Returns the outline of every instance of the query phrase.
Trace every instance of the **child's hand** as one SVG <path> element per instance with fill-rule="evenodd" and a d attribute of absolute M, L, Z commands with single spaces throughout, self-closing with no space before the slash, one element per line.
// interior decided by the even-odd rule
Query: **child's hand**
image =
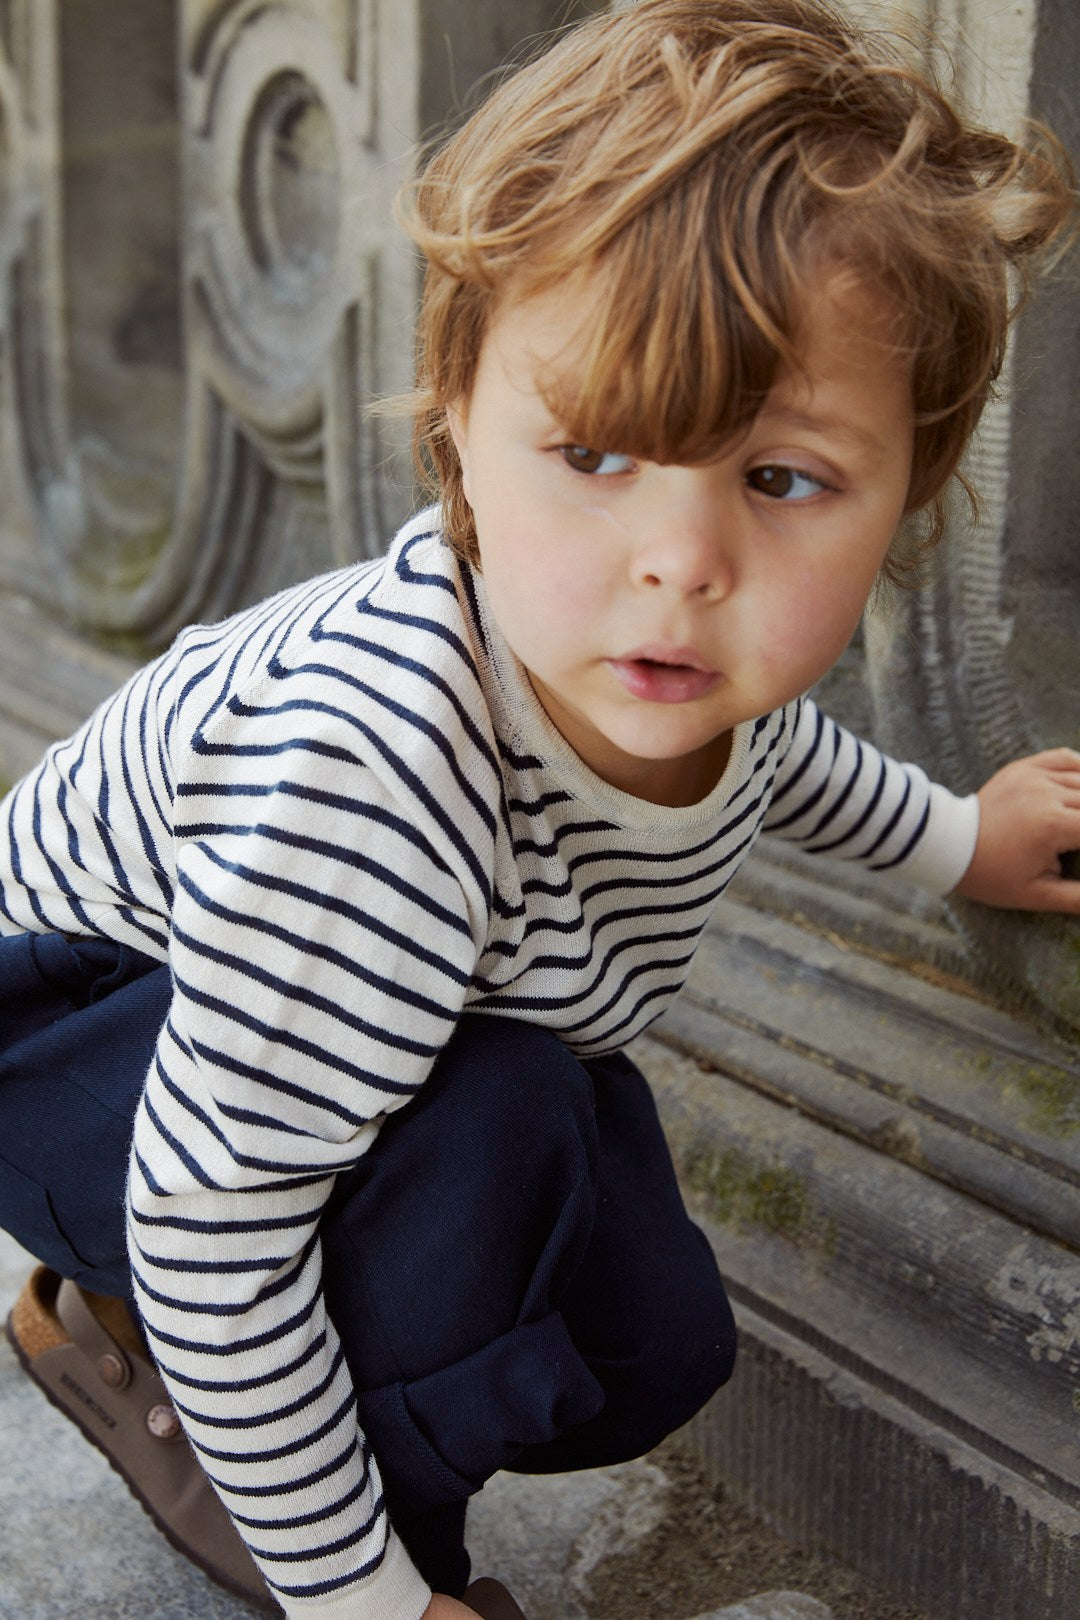
<path fill-rule="evenodd" d="M 998 907 L 1080 914 L 1080 882 L 1063 876 L 1060 857 L 1071 850 L 1080 850 L 1080 755 L 1069 748 L 1056 748 L 1008 764 L 991 777 L 979 792 L 980 828 L 974 856 L 955 893 Z"/>
<path fill-rule="evenodd" d="M 492 1578 L 485 1578 L 472 1583 L 461 1602 L 440 1594 L 434 1594 L 422 1620 L 479 1620 L 520 1620 L 526 1619 L 512 1596 L 502 1584 Z"/>
<path fill-rule="evenodd" d="M 446 1595 L 435 1593 L 421 1620 L 478 1620 L 475 1611 L 460 1601 Z"/>

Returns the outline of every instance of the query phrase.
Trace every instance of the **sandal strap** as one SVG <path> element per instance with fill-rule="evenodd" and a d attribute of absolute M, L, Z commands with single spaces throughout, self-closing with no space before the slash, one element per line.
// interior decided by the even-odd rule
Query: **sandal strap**
<path fill-rule="evenodd" d="M 96 1363 L 105 1355 L 117 1358 L 129 1378 L 133 1371 L 129 1354 L 108 1332 L 91 1309 L 82 1290 L 74 1283 L 66 1279 L 61 1282 L 56 1299 L 56 1313 L 73 1343 Z"/>
<path fill-rule="evenodd" d="M 171 1542 L 218 1582 L 261 1607 L 282 1613 L 187 1441 L 170 1396 L 148 1352 L 124 1346 L 100 1320 L 78 1286 L 39 1268 L 23 1293 L 38 1314 L 45 1313 L 69 1337 L 54 1334 L 48 1346 L 32 1354 L 9 1318 L 9 1335 L 26 1371 L 52 1401 L 106 1456 Z M 101 1306 L 117 1333 L 123 1332 L 126 1314 L 120 1301 L 107 1300 Z"/>

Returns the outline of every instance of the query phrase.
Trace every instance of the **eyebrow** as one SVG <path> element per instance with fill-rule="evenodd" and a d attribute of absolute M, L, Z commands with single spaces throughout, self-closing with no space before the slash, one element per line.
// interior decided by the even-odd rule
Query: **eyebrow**
<path fill-rule="evenodd" d="M 854 423 L 841 418 L 807 412 L 794 407 L 766 404 L 761 413 L 761 417 L 767 417 L 794 428 L 831 435 L 845 440 L 857 447 L 866 450 L 879 457 L 887 454 L 887 446 L 874 434 Z"/>

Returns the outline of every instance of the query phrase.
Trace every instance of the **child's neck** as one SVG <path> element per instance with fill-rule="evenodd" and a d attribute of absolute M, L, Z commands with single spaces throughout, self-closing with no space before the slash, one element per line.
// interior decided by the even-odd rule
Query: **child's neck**
<path fill-rule="evenodd" d="M 640 770 L 629 768 L 619 773 L 618 780 L 606 777 L 612 785 L 640 799 L 668 808 L 685 808 L 699 803 L 712 793 L 722 776 L 730 758 L 732 735 L 730 731 L 722 734 L 693 754 L 672 760 L 640 761 Z"/>

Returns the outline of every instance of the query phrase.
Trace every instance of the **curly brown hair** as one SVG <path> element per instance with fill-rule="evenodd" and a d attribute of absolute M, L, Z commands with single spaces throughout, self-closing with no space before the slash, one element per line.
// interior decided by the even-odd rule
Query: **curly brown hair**
<path fill-rule="evenodd" d="M 458 133 L 437 151 L 401 201 L 404 223 L 428 262 L 417 333 L 414 443 L 422 476 L 439 493 L 449 542 L 475 562 L 475 531 L 447 421 L 447 406 L 468 401 L 485 332 L 497 304 L 600 271 L 607 294 L 588 334 L 580 387 L 558 410 L 570 440 L 660 462 L 689 463 L 713 454 L 754 420 L 782 362 L 797 365 L 807 279 L 821 268 L 842 271 L 886 293 L 893 315 L 890 340 L 911 361 L 916 430 L 908 510 L 925 513 L 924 538 L 932 543 L 942 531 L 944 495 L 999 372 L 1022 271 L 1060 237 L 1074 205 L 1067 166 L 1052 137 L 1035 130 L 1024 144 L 973 126 L 897 48 L 816 0 L 640 0 L 571 29 L 545 54 L 507 78 Z M 885 570 L 898 577 L 904 562 L 897 550 Z"/>

